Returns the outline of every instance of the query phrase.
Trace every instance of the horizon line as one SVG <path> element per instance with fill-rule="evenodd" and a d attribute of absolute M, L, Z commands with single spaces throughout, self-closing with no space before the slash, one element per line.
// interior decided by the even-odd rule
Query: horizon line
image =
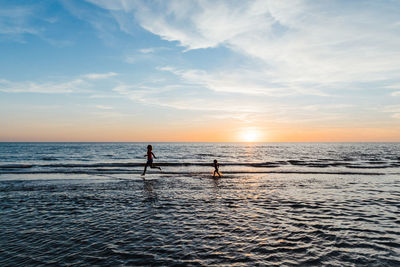
<path fill-rule="evenodd" d="M 0 141 L 0 143 L 227 143 L 250 144 L 274 143 L 400 143 L 400 141 L 264 141 L 254 142 L 232 141 Z"/>

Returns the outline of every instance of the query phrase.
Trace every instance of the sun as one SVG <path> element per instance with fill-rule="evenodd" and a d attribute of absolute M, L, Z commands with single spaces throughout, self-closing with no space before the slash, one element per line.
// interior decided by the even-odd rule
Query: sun
<path fill-rule="evenodd" d="M 240 133 L 239 138 L 241 142 L 256 142 L 260 141 L 261 134 L 259 130 L 257 129 L 250 128 L 248 129 L 243 129 Z"/>

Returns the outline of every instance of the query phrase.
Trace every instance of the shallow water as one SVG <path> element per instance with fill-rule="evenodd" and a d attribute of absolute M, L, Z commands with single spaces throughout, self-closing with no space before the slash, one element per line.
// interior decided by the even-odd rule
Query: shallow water
<path fill-rule="evenodd" d="M 298 160 L 309 162 L 326 157 L 326 153 L 331 154 L 329 161 L 338 161 L 352 154 L 347 160 L 365 166 L 374 165 L 372 158 L 390 164 L 391 168 L 378 168 L 375 175 L 369 170 L 357 169 L 355 174 L 345 166 L 322 167 L 285 164 L 265 170 L 294 171 L 290 173 L 252 173 L 265 167 L 247 165 L 221 165 L 222 171 L 226 174 L 220 179 L 211 179 L 208 165 L 165 165 L 165 173 L 149 172 L 144 182 L 137 172 L 126 173 L 133 167 L 125 167 L 124 171 L 111 172 L 100 170 L 94 173 L 88 172 L 68 174 L 50 166 L 48 173 L 39 172 L 7 171 L 0 174 L 0 266 L 53 265 L 105 266 L 126 265 L 209 265 L 268 266 L 315 265 L 348 266 L 357 265 L 380 266 L 400 266 L 400 179 L 396 166 L 398 145 L 369 146 L 350 148 L 345 144 L 342 154 L 339 149 L 310 147 L 307 153 L 304 149 L 286 148 L 286 157 L 278 153 L 255 157 L 243 158 L 243 149 L 231 163 L 251 162 L 256 163 Z M 25 159 L 5 159 L 4 152 L 2 164 L 42 164 L 35 154 L 31 160 L 19 154 L 14 156 Z M 209 162 L 213 155 L 200 159 L 197 155 L 191 157 L 190 162 Z M 173 147 L 180 154 L 194 150 L 195 145 L 191 148 Z M 289 157 L 287 150 L 300 152 L 295 156 Z M 60 162 L 67 164 L 68 156 L 64 155 Z M 319 156 L 309 150 L 321 151 Z M 99 159 L 100 164 L 108 163 L 103 159 Z M 85 164 L 75 160 L 73 164 Z M 95 160 L 89 157 L 90 165 Z"/>
<path fill-rule="evenodd" d="M 166 173 L 180 174 L 209 173 L 213 160 L 217 159 L 226 173 L 305 173 L 314 174 L 318 173 L 355 174 L 371 174 L 375 175 L 384 174 L 400 174 L 400 143 L 261 143 L 251 144 L 229 143 L 155 143 L 153 151 L 156 155 L 155 163 L 162 167 Z M 0 143 L 0 174 L 11 174 L 15 173 L 24 174 L 63 173 L 88 174 L 100 174 L 141 173 L 145 162 L 146 147 L 148 143 Z"/>
<path fill-rule="evenodd" d="M 380 266 L 385 265 L 398 266 L 400 262 L 400 180 L 392 176 L 377 177 L 302 175 L 294 176 L 276 175 L 260 175 L 230 176 L 216 180 L 203 176 L 192 177 L 176 176 L 153 176 L 145 181 L 130 177 L 121 177 L 98 179 L 94 178 L 20 181 L 4 181 L 0 183 L 1 224 L 0 241 L 0 265 L 54 264 L 77 265 L 143 265 L 147 264 L 162 265 L 182 264 L 205 265 L 219 264 L 234 265 L 315 265 L 328 264 L 337 266 L 366 264 Z"/>

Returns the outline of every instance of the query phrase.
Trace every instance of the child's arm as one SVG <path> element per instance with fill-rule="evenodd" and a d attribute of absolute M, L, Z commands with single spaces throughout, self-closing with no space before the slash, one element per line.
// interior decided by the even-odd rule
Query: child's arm
<path fill-rule="evenodd" d="M 152 151 L 151 153 L 156 160 L 157 158 Z"/>

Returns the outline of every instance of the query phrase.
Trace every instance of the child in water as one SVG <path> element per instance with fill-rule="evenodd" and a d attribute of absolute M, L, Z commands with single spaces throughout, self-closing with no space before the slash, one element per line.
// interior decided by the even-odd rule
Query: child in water
<path fill-rule="evenodd" d="M 214 178 L 216 173 L 217 173 L 220 179 L 221 176 L 219 172 L 219 165 L 217 161 L 218 160 L 214 160 L 214 161 L 213 165 L 215 169 L 213 175 Z"/>
<path fill-rule="evenodd" d="M 150 166 L 150 168 L 156 168 L 160 170 L 161 172 L 161 168 L 160 167 L 156 167 L 153 163 L 153 155 L 155 159 L 156 157 L 152 151 L 152 145 L 148 145 L 147 148 L 147 155 L 144 155 L 144 157 L 147 157 L 147 162 L 146 162 L 144 170 L 142 176 L 144 176 L 146 172 L 148 166 Z"/>

